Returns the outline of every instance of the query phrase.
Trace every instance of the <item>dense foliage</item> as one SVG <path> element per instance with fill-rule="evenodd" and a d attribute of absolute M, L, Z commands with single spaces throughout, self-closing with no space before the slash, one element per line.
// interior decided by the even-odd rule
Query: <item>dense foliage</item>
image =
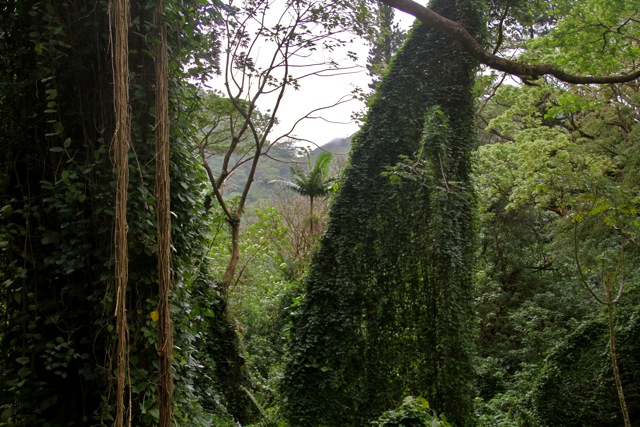
<path fill-rule="evenodd" d="M 447 427 L 452 426 L 444 419 L 439 419 L 430 408 L 428 402 L 423 398 L 415 398 L 411 396 L 407 396 L 399 407 L 385 412 L 377 419 L 370 424 L 380 427 Z"/>
<path fill-rule="evenodd" d="M 331 208 L 329 222 L 306 279 L 306 294 L 294 326 L 290 361 L 283 377 L 286 411 L 291 424 L 302 425 L 360 426 L 400 403 L 406 393 L 425 396 L 438 412 L 444 412 L 460 426 L 471 424 L 472 402 L 469 328 L 471 279 L 473 195 L 469 184 L 469 156 L 473 135 L 473 102 L 471 92 L 475 64 L 452 41 L 432 30 L 418 24 L 394 60 L 378 89 L 363 127 L 354 140 L 351 159 Z M 474 2 L 435 2 L 433 8 L 473 28 L 480 28 Z M 408 170 L 415 161 L 427 165 L 419 175 L 401 170 L 387 170 L 404 159 Z"/>
<path fill-rule="evenodd" d="M 115 366 L 111 358 L 114 342 L 112 318 L 114 302 L 112 245 L 115 177 L 112 172 L 110 145 L 114 129 L 108 2 L 63 1 L 53 2 L 22 1 L 5 3 L 1 8 L 3 28 L 0 34 L 0 93 L 2 162 L 1 175 L 2 247 L 1 358 L 1 424 L 63 426 L 109 423 L 114 413 L 113 378 Z M 175 387 L 176 419 L 191 425 L 208 425 L 192 385 L 201 369 L 196 347 L 203 310 L 217 300 L 209 289 L 205 300 L 196 298 L 195 286 L 206 271 L 206 226 L 202 214 L 203 177 L 191 153 L 187 116 L 191 89 L 183 83 L 183 64 L 190 62 L 193 75 L 211 72 L 216 52 L 204 26 L 214 18 L 211 7 L 195 2 L 167 2 L 166 15 L 181 27 L 169 35 L 173 53 L 171 65 L 172 135 L 171 171 L 174 224 L 174 310 L 186 314 L 176 318 Z M 149 2 L 132 1 L 130 49 L 132 133 L 134 152 L 130 160 L 129 217 L 130 287 L 128 297 L 130 379 L 128 387 L 135 424 L 152 425 L 159 419 L 155 386 L 156 360 L 157 261 L 155 252 L 154 161 L 154 59 L 152 54 L 155 37 Z M 210 394 L 220 394 L 213 383 L 205 385 Z"/>
<path fill-rule="evenodd" d="M 636 81 L 604 85 L 572 86 L 550 78 L 525 75 L 515 79 L 477 67 L 461 45 L 422 25 L 415 25 L 407 42 L 391 61 L 403 35 L 384 1 L 288 1 L 287 25 L 271 22 L 280 0 L 220 2 L 196 0 L 132 0 L 128 50 L 132 147 L 129 157 L 128 215 L 129 288 L 126 297 L 128 373 L 124 398 L 134 425 L 158 425 L 161 419 L 158 334 L 159 322 L 156 174 L 157 47 L 162 44 L 153 11 L 162 6 L 168 30 L 171 143 L 172 276 L 174 424 L 194 426 L 429 426 L 619 426 L 625 422 L 621 408 L 626 406 L 632 424 L 640 418 L 640 305 L 639 190 L 640 86 Z M 116 356 L 114 238 L 116 176 L 114 164 L 114 2 L 106 0 L 0 1 L 0 426 L 113 425 L 116 414 Z M 616 0 L 456 0 L 432 0 L 432 9 L 465 25 L 493 53 L 531 63 L 552 63 L 575 75 L 610 75 L 637 71 L 640 18 L 636 3 Z M 281 144 L 269 133 L 279 111 L 257 105 L 263 93 L 303 87 L 303 75 L 342 70 L 345 64 L 313 62 L 311 52 L 345 48 L 347 27 L 370 37 L 369 71 L 377 88 L 361 131 L 354 137 L 348 167 L 327 197 L 327 177 L 342 166 L 340 155 L 319 154 L 299 158 L 294 142 Z M 219 42 L 228 44 L 227 77 L 235 75 L 237 87 L 223 95 L 196 89 L 194 82 L 206 82 L 218 69 Z M 277 40 L 271 67 L 262 67 L 268 39 Z M 293 185 L 300 195 L 272 183 L 279 178 Z M 235 251 L 234 274 L 226 274 Z M 295 161 L 309 167 L 288 171 Z"/>
<path fill-rule="evenodd" d="M 564 426 L 618 426 L 622 424 L 619 402 L 616 393 L 608 348 L 610 338 L 605 315 L 595 319 L 585 322 L 558 345 L 549 355 L 532 392 L 533 413 L 536 425 L 545 426 L 556 425 L 556 420 L 563 419 Z M 640 415 L 640 405 L 637 398 L 640 386 L 640 349 L 638 343 L 640 339 L 640 313 L 638 295 L 633 295 L 617 312 L 618 327 L 617 332 L 620 369 L 623 375 L 630 419 L 637 420 Z"/>
<path fill-rule="evenodd" d="M 636 82 L 607 86 L 569 87 L 550 80 L 541 80 L 534 86 L 503 85 L 483 102 L 482 121 L 487 124 L 483 146 L 476 151 L 476 182 L 480 203 L 480 262 L 476 284 L 479 320 L 479 407 L 483 424 L 496 425 L 499 420 L 516 425 L 552 425 L 562 418 L 565 425 L 619 425 L 623 423 L 611 360 L 611 331 L 607 328 L 606 303 L 611 300 L 611 315 L 621 380 L 631 413 L 638 404 L 635 390 L 637 378 L 634 339 L 637 327 L 630 307 L 637 306 L 636 291 L 638 261 L 637 234 L 637 153 L 638 87 Z M 628 41 L 636 31 L 633 11 L 607 3 L 583 2 L 562 8 L 563 19 L 544 36 L 529 41 L 524 56 L 557 60 L 577 73 L 607 72 L 630 67 Z M 586 61 L 569 59 L 574 53 L 593 45 L 594 40 L 601 42 L 601 54 Z M 622 22 L 614 38 L 601 37 Z M 576 46 L 565 54 L 562 46 Z M 599 22 L 598 27 L 584 24 Z"/>

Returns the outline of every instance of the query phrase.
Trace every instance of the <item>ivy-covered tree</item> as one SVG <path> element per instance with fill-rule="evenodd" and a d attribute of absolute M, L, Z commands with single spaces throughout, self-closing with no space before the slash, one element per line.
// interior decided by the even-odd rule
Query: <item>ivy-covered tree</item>
<path fill-rule="evenodd" d="M 477 63 L 449 38 L 423 25 L 417 25 L 393 61 L 372 102 L 364 126 L 354 139 L 351 158 L 331 208 L 329 221 L 306 278 L 306 293 L 296 321 L 283 385 L 287 418 L 293 425 L 359 426 L 400 404 L 406 393 L 425 397 L 436 411 L 461 426 L 472 424 L 472 370 L 470 362 L 471 268 L 473 261 L 473 194 L 469 182 L 469 156 L 474 134 L 474 103 L 471 90 Z M 432 8 L 471 29 L 480 29 L 479 3 L 434 1 Z"/>
<path fill-rule="evenodd" d="M 128 158 L 129 185 L 123 189 L 127 192 L 129 281 L 126 295 L 115 292 L 113 251 L 116 179 L 110 146 L 115 132 L 113 55 L 110 3 L 72 0 L 59 2 L 21 1 L 4 2 L 0 8 L 2 27 L 0 34 L 0 99 L 2 160 L 0 170 L 2 273 L 0 344 L 0 424 L 63 426 L 113 423 L 116 416 L 116 364 L 113 314 L 120 295 L 128 316 L 123 330 L 129 369 L 124 398 L 129 418 L 137 425 L 156 425 L 160 419 L 157 361 L 158 279 L 155 148 L 157 74 L 155 46 L 162 46 L 158 24 L 152 17 L 157 2 L 137 0 L 124 7 L 131 19 L 120 22 L 130 27 L 128 42 L 129 109 L 133 150 Z M 166 2 L 163 14 L 168 21 L 181 23 L 180 30 L 167 33 L 167 43 L 173 53 L 168 70 L 171 122 L 171 195 L 175 231 L 172 264 L 175 284 L 171 301 L 173 308 L 189 315 L 176 318 L 176 350 L 172 372 L 176 374 L 173 417 L 194 425 L 209 425 L 191 385 L 200 366 L 195 358 L 198 315 L 203 306 L 190 298 L 200 269 L 190 259 L 203 259 L 207 246 L 201 232 L 208 225 L 202 221 L 202 173 L 190 154 L 190 129 L 180 110 L 191 90 L 185 82 L 183 65 L 189 63 L 194 74 L 210 70 L 217 51 L 208 34 L 216 10 L 199 2 Z"/>

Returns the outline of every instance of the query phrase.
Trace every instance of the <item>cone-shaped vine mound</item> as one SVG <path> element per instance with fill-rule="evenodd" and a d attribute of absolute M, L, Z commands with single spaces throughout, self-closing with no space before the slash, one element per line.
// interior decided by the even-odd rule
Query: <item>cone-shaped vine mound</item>
<path fill-rule="evenodd" d="M 398 404 L 406 394 L 424 396 L 439 413 L 443 413 L 458 426 L 470 425 L 472 414 L 471 366 L 469 357 L 470 285 L 473 240 L 473 195 L 469 180 L 469 152 L 474 137 L 472 84 L 476 64 L 454 40 L 418 24 L 394 60 L 371 105 L 365 124 L 355 139 L 350 162 L 331 209 L 329 223 L 306 278 L 306 294 L 294 326 L 290 357 L 283 384 L 288 419 L 295 426 L 360 426 Z M 434 0 L 433 9 L 473 30 L 480 28 L 477 2 Z"/>

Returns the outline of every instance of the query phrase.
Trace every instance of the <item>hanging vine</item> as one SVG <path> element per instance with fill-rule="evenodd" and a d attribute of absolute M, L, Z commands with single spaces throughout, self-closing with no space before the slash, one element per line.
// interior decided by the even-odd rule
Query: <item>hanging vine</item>
<path fill-rule="evenodd" d="M 124 398 L 127 393 L 125 387 L 129 372 L 128 346 L 129 344 L 126 305 L 127 298 L 128 268 L 128 242 L 127 203 L 129 179 L 129 171 L 128 156 L 131 138 L 129 110 L 129 71 L 128 58 L 129 54 L 128 35 L 130 6 L 128 0 L 115 0 L 112 26 L 114 34 L 113 48 L 115 128 L 113 141 L 116 181 L 115 219 L 114 234 L 115 272 L 116 301 L 115 308 L 117 347 L 116 361 L 117 377 L 116 402 L 116 426 L 121 427 L 125 425 L 125 407 Z M 126 424 L 131 426 L 131 409 L 128 410 L 126 420 Z M 131 400 L 131 391 L 127 392 Z M 131 408 L 131 401 L 127 407 Z"/>
<path fill-rule="evenodd" d="M 156 122 L 155 126 L 156 154 L 156 185 L 155 189 L 157 209 L 158 247 L 159 306 L 158 311 L 158 347 L 159 369 L 158 387 L 159 399 L 159 427 L 168 427 L 172 425 L 173 391 L 172 364 L 173 336 L 170 299 L 172 283 L 171 270 L 171 214 L 170 210 L 169 143 L 169 115 L 167 32 L 164 20 L 164 0 L 158 0 L 155 7 L 154 22 L 159 34 L 159 40 L 156 51 Z"/>
<path fill-rule="evenodd" d="M 190 63 L 189 77 L 212 71 L 216 64 L 215 34 L 210 34 L 216 7 L 194 0 L 164 0 L 166 22 L 176 23 L 165 35 L 172 54 L 168 59 L 169 95 L 161 86 L 166 110 L 156 116 L 156 60 L 160 26 L 152 21 L 156 0 L 112 0 L 105 2 L 62 0 L 54 2 L 11 1 L 1 8 L 0 61 L 0 145 L 5 148 L 0 155 L 0 282 L 0 424 L 65 426 L 76 425 L 159 425 L 161 403 L 156 391 L 160 380 L 158 349 L 166 349 L 163 372 L 174 373 L 173 390 L 164 384 L 166 406 L 174 411 L 163 418 L 195 426 L 213 425 L 201 403 L 216 400 L 221 393 L 216 381 L 204 381 L 202 388 L 193 388 L 207 367 L 215 368 L 217 354 L 203 362 L 197 348 L 203 332 L 202 311 L 206 309 L 194 282 L 207 280 L 207 219 L 202 214 L 203 174 L 191 154 L 193 130 L 186 119 L 195 89 L 189 84 L 183 64 Z M 168 190 L 154 190 L 156 154 L 156 123 L 160 115 L 171 116 L 173 145 L 161 162 L 166 167 L 170 153 L 172 214 L 180 231 L 169 237 L 158 216 L 169 197 Z M 185 315 L 171 320 L 159 294 L 160 271 L 171 272 L 171 304 Z M 160 268 L 157 248 L 167 247 L 171 243 L 171 271 L 166 261 Z M 168 338 L 158 337 L 159 330 L 173 332 L 171 321 L 179 332 Z M 160 216 L 168 219 L 168 206 Z M 208 412 L 220 407 L 208 404 Z M 172 366 L 170 358 L 181 360 Z"/>

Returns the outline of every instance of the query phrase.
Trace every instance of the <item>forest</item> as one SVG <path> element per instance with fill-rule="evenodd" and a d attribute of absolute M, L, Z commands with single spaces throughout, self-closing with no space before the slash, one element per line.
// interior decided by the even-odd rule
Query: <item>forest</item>
<path fill-rule="evenodd" d="M 130 426 L 379 427 L 640 427 L 640 2 L 625 0 L 429 0 L 130 0 L 4 0 L 0 4 L 0 427 Z M 325 144 L 298 133 L 299 125 L 316 120 L 334 126 L 323 114 L 353 102 L 363 107 L 341 121 L 356 121 L 360 129 L 352 136 Z M 335 90 L 334 79 L 358 72 L 366 86 L 346 89 L 326 105 L 295 101 L 292 94 Z M 416 20 L 409 28 L 400 24 L 401 14 Z"/>

